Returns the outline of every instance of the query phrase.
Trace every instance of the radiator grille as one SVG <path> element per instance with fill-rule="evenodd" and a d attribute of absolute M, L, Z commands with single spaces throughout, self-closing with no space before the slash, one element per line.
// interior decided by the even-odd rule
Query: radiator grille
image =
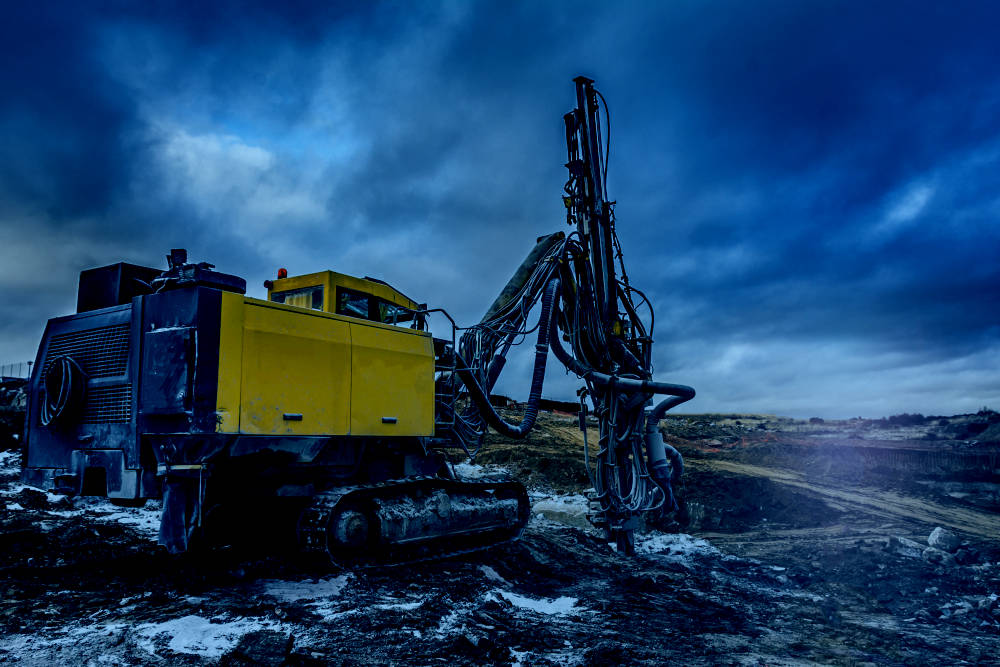
<path fill-rule="evenodd" d="M 94 388 L 88 388 L 81 422 L 87 424 L 129 422 L 131 417 L 131 385 L 121 385 L 117 386 Z"/>
<path fill-rule="evenodd" d="M 59 356 L 69 355 L 76 361 L 90 378 L 99 378 L 124 375 L 126 371 L 129 351 L 129 323 L 112 325 L 81 331 L 56 335 L 52 337 L 47 351 L 44 370 L 47 371 L 50 363 Z"/>
<path fill-rule="evenodd" d="M 126 374 L 128 368 L 130 324 L 124 323 L 56 335 L 51 338 L 46 352 L 42 378 L 42 385 L 50 364 L 60 356 L 68 355 L 78 363 L 89 379 L 121 376 Z M 81 420 L 83 424 L 126 423 L 131 420 L 131 385 L 126 384 L 100 387 L 87 386 Z"/>

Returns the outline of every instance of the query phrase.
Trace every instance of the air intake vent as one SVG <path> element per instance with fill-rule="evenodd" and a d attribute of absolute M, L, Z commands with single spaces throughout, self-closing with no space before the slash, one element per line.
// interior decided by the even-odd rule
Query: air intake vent
<path fill-rule="evenodd" d="M 89 388 L 86 397 L 84 410 L 81 421 L 86 424 L 109 423 L 122 423 L 129 422 L 131 417 L 131 385 L 126 385 L 106 387 Z"/>
<path fill-rule="evenodd" d="M 67 355 L 73 358 L 91 379 L 125 375 L 127 367 L 129 347 L 129 324 L 125 323 L 53 336 L 46 353 L 45 371 L 53 360 L 60 356 Z"/>

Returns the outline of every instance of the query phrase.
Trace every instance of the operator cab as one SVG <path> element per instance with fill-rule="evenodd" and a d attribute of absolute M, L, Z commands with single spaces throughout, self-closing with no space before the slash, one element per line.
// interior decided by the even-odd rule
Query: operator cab
<path fill-rule="evenodd" d="M 282 268 L 277 279 L 265 282 L 269 301 L 392 325 L 401 325 L 420 330 L 425 330 L 424 316 L 415 312 L 427 308 L 407 297 L 384 281 L 370 277 L 358 278 L 328 270 L 316 273 L 287 277 L 287 272 Z"/>

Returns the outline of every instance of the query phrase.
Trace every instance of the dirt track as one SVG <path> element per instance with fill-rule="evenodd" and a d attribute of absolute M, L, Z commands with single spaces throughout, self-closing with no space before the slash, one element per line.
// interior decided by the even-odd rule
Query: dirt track
<path fill-rule="evenodd" d="M 1000 538 L 1000 516 L 994 513 L 944 504 L 930 500 L 906 495 L 892 491 L 868 487 L 835 487 L 808 481 L 803 473 L 790 470 L 765 467 L 724 460 L 696 461 L 691 467 L 701 467 L 752 477 L 764 478 L 785 486 L 793 487 L 822 500 L 832 508 L 837 510 L 859 512 L 886 519 L 916 521 L 926 525 L 939 525 L 981 538 L 992 539 Z"/>

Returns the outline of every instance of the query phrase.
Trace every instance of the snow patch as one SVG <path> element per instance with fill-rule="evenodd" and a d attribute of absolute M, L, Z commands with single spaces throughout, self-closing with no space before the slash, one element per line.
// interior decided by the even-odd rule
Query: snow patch
<path fill-rule="evenodd" d="M 460 479 L 477 479 L 495 476 L 499 474 L 508 474 L 508 469 L 498 466 L 493 466 L 487 467 L 466 461 L 462 463 L 454 464 L 453 467 L 456 474 Z"/>
<path fill-rule="evenodd" d="M 121 508 L 112 506 L 107 498 L 80 497 L 70 498 L 63 495 L 50 493 L 29 485 L 18 484 L 0 492 L 0 496 L 15 496 L 25 489 L 33 490 L 45 493 L 47 502 L 51 504 L 70 502 L 74 509 L 46 509 L 42 511 L 50 517 L 75 518 L 86 515 L 88 519 L 103 523 L 118 523 L 132 527 L 138 532 L 149 538 L 156 539 L 159 533 L 160 517 L 159 501 L 149 501 L 145 506 L 138 508 Z M 6 505 L 9 510 L 25 510 L 19 502 Z M 54 526 L 40 524 L 43 529 L 49 529 Z"/>
<path fill-rule="evenodd" d="M 636 536 L 636 553 L 655 555 L 660 558 L 672 562 L 684 563 L 697 556 L 720 556 L 721 552 L 706 540 L 683 534 L 650 533 Z"/>
<path fill-rule="evenodd" d="M 355 577 L 350 572 L 335 577 L 306 581 L 294 581 L 270 580 L 261 582 L 265 594 L 285 603 L 303 602 L 309 610 L 327 621 L 334 620 L 362 612 L 362 609 L 352 608 L 343 610 L 344 604 L 339 598 L 348 584 Z"/>
<path fill-rule="evenodd" d="M 8 487 L 4 490 L 0 490 L 0 495 L 7 496 L 16 496 L 24 490 L 30 490 L 45 493 L 47 502 L 52 503 L 56 503 L 67 498 L 67 496 L 58 494 L 54 494 L 33 486 L 22 484 L 15 484 Z"/>
<path fill-rule="evenodd" d="M 267 620 L 241 618 L 226 622 L 193 615 L 189 615 L 160 623 L 147 623 L 136 626 L 135 632 L 138 636 L 137 645 L 144 650 L 157 656 L 158 646 L 162 646 L 165 641 L 169 650 L 178 653 L 189 653 L 211 658 L 218 657 L 235 646 L 244 634 L 260 630 L 280 630 L 282 625 Z"/>
<path fill-rule="evenodd" d="M 339 596 L 354 576 L 349 573 L 340 576 L 312 581 L 297 581 L 267 580 L 260 582 L 265 594 L 284 602 L 290 603 L 305 600 L 319 600 L 333 598 Z"/>
<path fill-rule="evenodd" d="M 543 598 L 535 599 L 520 595 L 512 592 L 496 589 L 486 595 L 485 600 L 489 601 L 506 602 L 516 607 L 547 615 L 564 615 L 580 611 L 576 606 L 578 602 L 577 598 L 563 597 L 552 599 Z"/>
<path fill-rule="evenodd" d="M 5 452 L 0 452 L 0 472 L 17 472 L 20 468 L 20 453 L 16 451 L 7 451 Z"/>
<path fill-rule="evenodd" d="M 494 581 L 500 583 L 509 585 L 509 582 L 500 575 L 491 567 L 487 565 L 480 565 L 478 569 L 483 573 L 488 580 Z"/>
<path fill-rule="evenodd" d="M 539 653 L 532 651 L 521 651 L 511 650 L 511 654 L 514 660 L 511 667 L 526 667 L 530 665 L 535 664 L 540 660 L 544 661 L 544 664 L 553 664 L 562 667 L 570 667 L 582 664 L 581 653 L 579 650 L 571 648 L 559 651 L 544 653 Z"/>
<path fill-rule="evenodd" d="M 124 627 L 124 623 L 111 623 L 109 624 L 97 624 L 85 626 L 69 626 L 58 630 L 61 636 L 45 638 L 40 636 L 36 633 L 26 634 L 12 634 L 4 637 L 1 649 L 8 653 L 1 657 L 21 659 L 36 651 L 53 647 L 73 646 L 78 647 L 88 639 L 87 635 L 104 635 Z"/>
<path fill-rule="evenodd" d="M 154 539 L 158 538 L 160 523 L 160 509 L 149 510 L 142 508 L 121 510 L 102 516 L 95 516 L 96 521 L 107 523 L 118 523 L 133 527 L 139 532 Z"/>
<path fill-rule="evenodd" d="M 555 522 L 580 528 L 590 528 L 591 526 L 587 518 L 589 510 L 589 503 L 586 497 L 580 494 L 573 495 L 532 497 L 532 509 L 533 513 Z"/>
<path fill-rule="evenodd" d="M 464 623 L 459 624 L 460 614 L 458 610 L 453 610 L 441 618 L 435 631 L 435 635 L 441 637 L 464 629 Z"/>
<path fill-rule="evenodd" d="M 381 610 L 389 610 L 410 611 L 422 606 L 423 601 L 418 601 L 414 602 L 404 602 L 380 604 L 374 605 L 374 608 Z"/>
<path fill-rule="evenodd" d="M 589 500 L 582 494 L 560 495 L 533 493 L 531 495 L 533 504 L 533 508 L 551 508 L 566 511 L 576 511 L 584 513 L 588 510 Z"/>
<path fill-rule="evenodd" d="M 118 606 L 125 606 L 129 604 L 138 600 L 144 599 L 152 596 L 152 592 L 148 591 L 142 594 L 133 596 L 128 596 L 121 599 Z"/>

